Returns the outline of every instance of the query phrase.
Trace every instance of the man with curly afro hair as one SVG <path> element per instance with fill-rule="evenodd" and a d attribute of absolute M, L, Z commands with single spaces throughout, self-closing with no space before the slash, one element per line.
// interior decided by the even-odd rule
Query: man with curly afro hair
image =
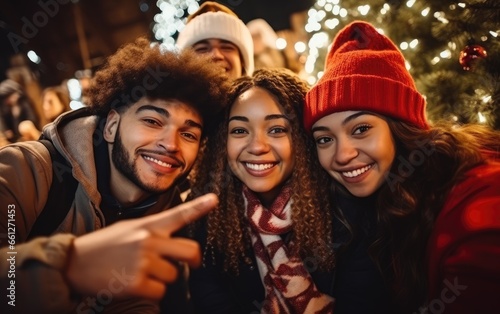
<path fill-rule="evenodd" d="M 189 174 L 213 119 L 224 106 L 228 80 L 213 63 L 188 51 L 179 53 L 166 51 L 144 38 L 120 48 L 96 74 L 89 92 L 90 106 L 63 114 L 42 130 L 45 141 L 30 141 L 9 145 L 0 149 L 0 233 L 8 235 L 8 241 L 1 239 L 0 254 L 5 257 L 12 251 L 18 252 L 10 261 L 4 257 L 0 263 L 0 284 L 6 289 L 15 287 L 15 296 L 2 304 L 2 310 L 15 304 L 20 313 L 155 313 L 159 312 L 159 300 L 165 295 L 188 295 L 172 286 L 178 275 L 178 262 L 186 262 L 191 266 L 198 266 L 201 259 L 197 242 L 172 235 L 186 224 L 200 217 L 216 206 L 217 196 L 210 194 L 181 205 L 178 184 Z M 46 212 L 50 213 L 43 230 L 38 224 Z M 63 214 L 60 221 L 48 230 L 58 212 Z M 69 198 L 68 208 L 62 208 L 62 199 Z M 77 187 L 69 193 L 67 187 L 73 182 Z M 12 265 L 16 272 L 11 275 Z"/>

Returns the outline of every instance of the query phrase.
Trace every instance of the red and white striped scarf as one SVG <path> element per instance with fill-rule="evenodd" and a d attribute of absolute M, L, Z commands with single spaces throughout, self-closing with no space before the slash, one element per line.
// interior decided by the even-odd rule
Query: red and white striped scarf
<path fill-rule="evenodd" d="M 260 275 L 266 291 L 266 298 L 260 313 L 333 313 L 334 298 L 318 291 L 309 273 L 298 255 L 292 255 L 294 246 L 292 242 L 285 244 L 280 235 L 288 232 L 292 229 L 291 210 L 291 187 L 284 187 L 269 209 L 264 208 L 256 195 L 244 185 L 243 192 L 245 201 L 246 213 L 250 223 L 250 233 Z"/>

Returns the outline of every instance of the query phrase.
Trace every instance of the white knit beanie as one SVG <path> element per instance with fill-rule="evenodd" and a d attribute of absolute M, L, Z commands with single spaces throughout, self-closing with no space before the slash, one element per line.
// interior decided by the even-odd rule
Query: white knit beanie
<path fill-rule="evenodd" d="M 245 73 L 250 77 L 254 70 L 253 47 L 253 41 L 250 32 L 244 23 L 238 18 L 224 12 L 206 12 L 192 19 L 179 34 L 176 43 L 177 47 L 181 50 L 191 47 L 198 42 L 206 39 L 215 38 L 229 41 L 237 46 L 243 58 Z"/>

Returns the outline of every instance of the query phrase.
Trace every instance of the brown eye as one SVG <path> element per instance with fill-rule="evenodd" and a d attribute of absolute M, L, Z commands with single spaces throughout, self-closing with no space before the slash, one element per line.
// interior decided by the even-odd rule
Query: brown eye
<path fill-rule="evenodd" d="M 182 136 L 191 141 L 198 141 L 198 137 L 191 133 L 182 133 Z"/>
<path fill-rule="evenodd" d="M 198 53 L 208 53 L 210 50 L 209 46 L 205 45 L 197 45 L 193 47 L 195 52 Z"/>
<path fill-rule="evenodd" d="M 328 143 L 332 141 L 333 141 L 333 139 L 329 137 L 323 136 L 325 137 L 319 137 L 315 139 L 316 144 L 319 145 Z"/>
<path fill-rule="evenodd" d="M 146 118 L 142 120 L 147 124 L 152 125 L 159 125 L 159 124 L 156 120 L 148 118 Z"/>
<path fill-rule="evenodd" d="M 232 130 L 231 129 L 230 134 L 243 134 L 247 132 L 244 129 L 240 128 L 236 128 Z"/>
<path fill-rule="evenodd" d="M 362 126 L 357 126 L 354 130 L 353 134 L 362 134 L 368 131 L 371 127 L 370 125 L 360 125 Z"/>
<path fill-rule="evenodd" d="M 287 131 L 287 129 L 282 127 L 274 127 L 276 128 L 272 128 L 269 133 L 274 134 L 282 133 L 286 133 Z"/>
<path fill-rule="evenodd" d="M 229 43 L 225 44 L 223 44 L 221 45 L 221 49 L 227 51 L 235 51 L 239 49 L 234 45 Z"/>

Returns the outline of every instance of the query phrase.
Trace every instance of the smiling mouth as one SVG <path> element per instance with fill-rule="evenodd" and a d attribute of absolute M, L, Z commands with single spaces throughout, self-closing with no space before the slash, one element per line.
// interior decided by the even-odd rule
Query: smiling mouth
<path fill-rule="evenodd" d="M 163 167 L 170 168 L 174 168 L 179 166 L 168 163 L 162 161 L 151 157 L 149 156 L 142 155 L 144 159 L 145 159 L 149 161 L 153 162 Z"/>
<path fill-rule="evenodd" d="M 263 171 L 271 168 L 275 166 L 275 164 L 273 163 L 259 164 L 247 163 L 249 162 L 245 163 L 245 166 L 250 169 L 256 171 Z"/>
<path fill-rule="evenodd" d="M 369 165 L 355 170 L 343 172 L 341 172 L 342 175 L 349 178 L 353 178 L 358 176 L 364 173 L 369 170 L 372 166 L 373 165 Z"/>
<path fill-rule="evenodd" d="M 223 71 L 224 72 L 226 73 L 230 71 L 230 70 L 229 66 L 224 63 L 220 63 L 218 64 L 219 66 Z"/>

